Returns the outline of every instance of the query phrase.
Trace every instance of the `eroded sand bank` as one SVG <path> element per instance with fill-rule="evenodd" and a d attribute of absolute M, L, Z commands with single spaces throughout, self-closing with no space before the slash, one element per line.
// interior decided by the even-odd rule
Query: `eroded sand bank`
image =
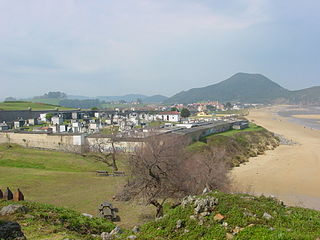
<path fill-rule="evenodd" d="M 288 139 L 298 143 L 297 145 L 289 146 L 282 145 L 274 150 L 268 151 L 263 155 L 253 158 L 246 164 L 234 169 L 231 174 L 236 191 L 242 191 L 255 194 L 273 195 L 290 205 L 296 205 L 316 209 L 320 209 L 320 131 L 311 129 L 289 122 L 284 118 L 276 114 L 280 107 L 274 107 L 251 111 L 248 118 L 271 131 L 282 135 Z"/>

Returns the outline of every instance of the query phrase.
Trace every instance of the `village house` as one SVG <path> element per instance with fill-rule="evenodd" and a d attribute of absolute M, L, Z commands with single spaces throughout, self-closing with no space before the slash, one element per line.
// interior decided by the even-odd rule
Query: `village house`
<path fill-rule="evenodd" d="M 63 117 L 59 116 L 53 116 L 51 120 L 52 124 L 55 125 L 59 125 L 63 124 Z"/>
<path fill-rule="evenodd" d="M 14 121 L 14 128 L 17 129 L 23 127 L 25 125 L 25 121 L 21 119 L 20 120 Z"/>
<path fill-rule="evenodd" d="M 180 113 L 176 111 L 171 111 L 167 112 L 161 112 L 158 114 L 157 115 L 157 119 L 163 121 L 176 122 L 180 122 Z"/>
<path fill-rule="evenodd" d="M 0 131 L 4 131 L 9 130 L 9 126 L 5 123 L 7 122 L 2 122 L 4 123 L 0 123 Z"/>
<path fill-rule="evenodd" d="M 38 119 L 36 118 L 32 118 L 27 120 L 28 126 L 31 126 L 38 125 Z"/>

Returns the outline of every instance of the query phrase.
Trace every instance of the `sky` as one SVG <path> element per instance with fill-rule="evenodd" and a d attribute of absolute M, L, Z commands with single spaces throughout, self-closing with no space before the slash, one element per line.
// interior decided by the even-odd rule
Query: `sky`
<path fill-rule="evenodd" d="M 183 90 L 210 85 L 224 80 L 238 72 L 260 73 L 283 86 L 291 90 L 320 85 L 320 0 L 136 0 L 4 0 L 0 0 L 0 99 L 11 96 L 19 98 L 37 96 L 49 91 L 62 91 L 72 95 L 101 96 L 120 95 L 134 93 L 150 95 L 159 94 L 170 96 Z"/>

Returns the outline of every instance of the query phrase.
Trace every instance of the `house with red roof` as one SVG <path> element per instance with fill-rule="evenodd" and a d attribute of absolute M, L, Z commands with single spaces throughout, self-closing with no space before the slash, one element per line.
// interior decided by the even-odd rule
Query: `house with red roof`
<path fill-rule="evenodd" d="M 158 113 L 156 117 L 158 120 L 172 122 L 180 122 L 180 113 L 176 111 L 168 111 L 166 112 L 162 112 Z"/>

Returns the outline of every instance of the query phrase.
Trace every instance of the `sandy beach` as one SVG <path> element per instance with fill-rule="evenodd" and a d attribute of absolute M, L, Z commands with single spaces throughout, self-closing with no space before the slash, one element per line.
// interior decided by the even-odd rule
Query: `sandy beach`
<path fill-rule="evenodd" d="M 253 158 L 246 164 L 232 170 L 231 175 L 234 184 L 233 185 L 235 190 L 259 195 L 261 194 L 268 195 L 272 195 L 284 201 L 286 204 L 311 208 L 320 209 L 320 131 L 304 127 L 288 121 L 284 118 L 275 114 L 281 107 L 273 107 L 269 108 L 250 111 L 248 118 L 249 119 L 273 132 L 279 134 L 299 144 L 289 146 L 284 144 L 274 150 L 268 151 L 263 155 Z"/>

